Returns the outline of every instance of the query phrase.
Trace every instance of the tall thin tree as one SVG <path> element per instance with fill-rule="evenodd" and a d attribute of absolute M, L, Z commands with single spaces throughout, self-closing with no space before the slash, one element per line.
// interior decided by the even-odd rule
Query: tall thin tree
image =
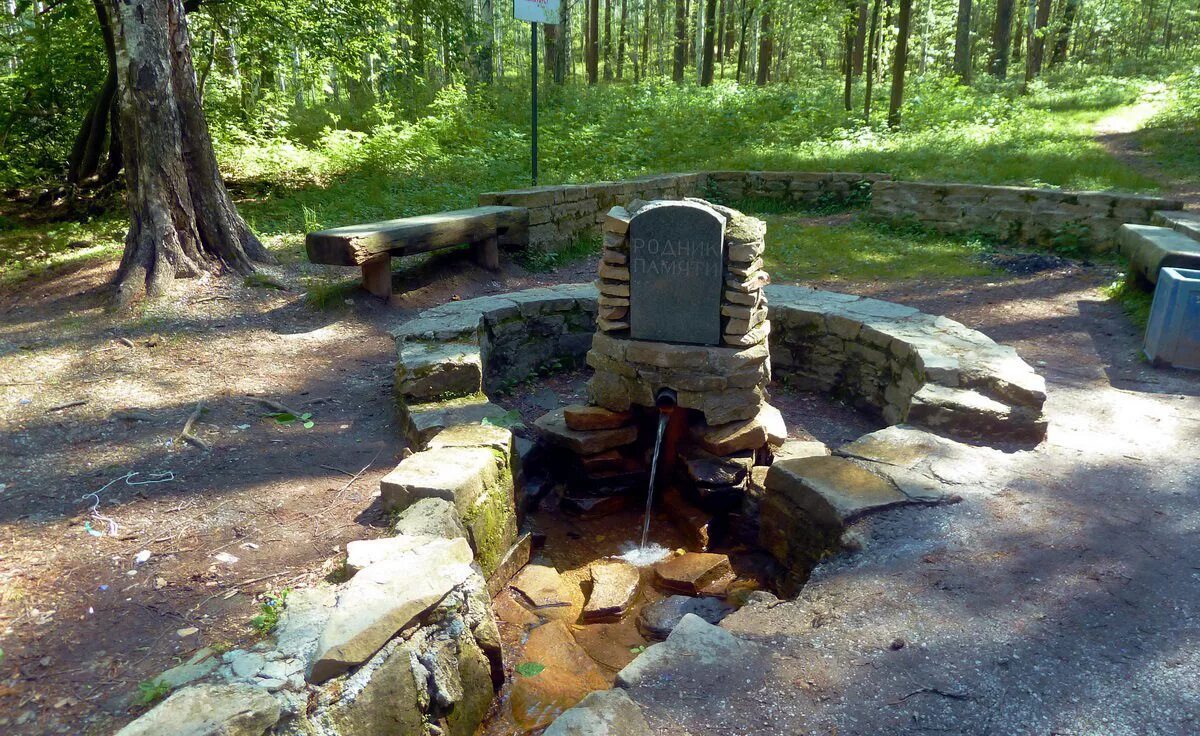
<path fill-rule="evenodd" d="M 912 0 L 900 0 L 900 4 L 897 28 L 897 36 L 895 45 L 891 91 L 888 118 L 888 126 L 892 128 L 898 128 L 901 122 L 901 113 L 903 102 L 907 62 L 908 62 L 908 46 L 911 27 Z"/>
<path fill-rule="evenodd" d="M 674 82 L 679 83 L 683 82 L 686 61 L 687 47 L 687 9 L 685 0 L 675 0 L 675 27 L 672 78 Z"/>
<path fill-rule="evenodd" d="M 590 0 L 588 15 L 588 30 L 586 60 L 588 83 L 593 86 L 598 83 L 599 70 L 599 0 Z"/>
<path fill-rule="evenodd" d="M 879 39 L 879 25 L 882 0 L 874 0 L 868 36 L 868 56 L 865 69 L 866 79 L 864 94 L 864 120 L 870 124 L 874 80 L 877 73 L 877 62 Z"/>
<path fill-rule="evenodd" d="M 971 81 L 972 73 L 971 38 L 972 0 L 959 0 L 957 12 L 954 57 L 954 70 L 959 80 L 965 84 Z"/>
<path fill-rule="evenodd" d="M 990 73 L 994 76 L 1003 80 L 1007 75 L 1015 0 L 997 0 L 996 17 L 992 37 L 992 57 L 990 67 Z"/>
<path fill-rule="evenodd" d="M 717 0 L 706 0 L 705 15 L 702 67 L 700 85 L 705 86 L 711 86 L 714 75 L 714 57 L 715 53 Z"/>
<path fill-rule="evenodd" d="M 771 8 L 765 1 L 761 16 L 758 60 L 756 82 L 757 86 L 765 86 L 769 81 L 774 42 L 772 16 Z"/>

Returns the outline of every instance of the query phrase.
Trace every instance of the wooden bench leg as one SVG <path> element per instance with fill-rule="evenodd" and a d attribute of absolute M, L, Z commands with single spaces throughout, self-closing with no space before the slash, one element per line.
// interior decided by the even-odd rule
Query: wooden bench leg
<path fill-rule="evenodd" d="M 494 271 L 499 270 L 499 238 L 495 235 L 471 245 L 474 258 L 477 264 L 484 268 Z"/>
<path fill-rule="evenodd" d="M 392 293 L 392 283 L 391 260 L 389 256 L 362 263 L 362 285 L 368 292 L 385 300 L 389 299 Z"/>

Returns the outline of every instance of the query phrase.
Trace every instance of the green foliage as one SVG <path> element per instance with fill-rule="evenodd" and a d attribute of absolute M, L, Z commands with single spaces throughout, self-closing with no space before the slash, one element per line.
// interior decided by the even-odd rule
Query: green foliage
<path fill-rule="evenodd" d="M 308 282 L 305 300 L 310 307 L 323 311 L 346 307 L 346 301 L 358 290 L 360 283 L 358 279 L 350 279 L 338 281 L 314 280 Z"/>
<path fill-rule="evenodd" d="M 136 704 L 142 707 L 147 707 L 165 698 L 172 690 L 171 686 L 166 680 L 149 680 L 138 683 L 135 699 Z"/>
<path fill-rule="evenodd" d="M 257 272 L 246 276 L 243 280 L 243 286 L 251 288 L 263 288 L 287 291 L 287 286 L 279 282 L 269 275 L 261 272 Z"/>
<path fill-rule="evenodd" d="M 1140 328 L 1145 329 L 1149 320 L 1153 298 L 1153 293 L 1143 288 L 1132 274 L 1128 274 L 1114 281 L 1103 290 L 1106 297 L 1110 300 L 1118 303 L 1134 323 Z"/>
<path fill-rule="evenodd" d="M 1089 245 L 1090 239 L 1090 227 L 1084 223 L 1074 222 L 1068 222 L 1059 227 L 1050 238 L 1050 249 L 1059 255 L 1070 258 L 1079 258 L 1088 254 L 1091 249 Z"/>
<path fill-rule="evenodd" d="M 523 428 L 525 426 L 519 413 L 515 410 L 511 410 L 495 418 L 486 417 L 481 420 L 481 424 L 485 426 L 494 426 L 509 429 Z"/>
<path fill-rule="evenodd" d="M 1140 136 L 1141 144 L 1155 154 L 1155 161 L 1171 175 L 1181 178 L 1193 178 L 1200 169 L 1200 65 L 1168 79 L 1166 85 L 1166 102 L 1158 113 L 1149 122 L 1146 129 Z"/>
<path fill-rule="evenodd" d="M 291 591 L 288 587 L 275 593 L 268 593 L 260 606 L 260 613 L 251 619 L 251 627 L 262 636 L 267 636 L 274 632 L 278 625 L 281 614 L 286 605 L 286 600 Z"/>
<path fill-rule="evenodd" d="M 518 259 L 522 266 L 531 271 L 542 273 L 552 272 L 564 265 L 584 259 L 599 253 L 602 245 L 602 238 L 598 233 L 590 232 L 585 232 L 576 237 L 567 247 L 556 251 L 550 251 L 535 247 L 525 248 L 518 254 Z"/>
<path fill-rule="evenodd" d="M 534 662 L 522 662 L 515 667 L 516 673 L 523 677 L 535 677 L 546 669 L 545 665 Z"/>
<path fill-rule="evenodd" d="M 767 270 L 783 278 L 805 280 L 836 280 L 859 281 L 878 279 L 955 278 L 987 275 L 993 271 L 980 259 L 989 247 L 983 240 L 958 238 L 930 232 L 914 226 L 896 226 L 870 222 L 860 222 L 811 224 L 798 215 L 762 214 L 767 223 L 770 241 L 764 256 Z"/>

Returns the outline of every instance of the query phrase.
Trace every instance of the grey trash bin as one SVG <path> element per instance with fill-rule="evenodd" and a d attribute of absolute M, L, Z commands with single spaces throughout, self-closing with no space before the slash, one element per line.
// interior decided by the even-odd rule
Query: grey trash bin
<path fill-rule="evenodd" d="M 1163 267 L 1160 272 L 1154 296 L 1144 344 L 1145 354 L 1153 364 L 1200 370 L 1200 270 Z"/>

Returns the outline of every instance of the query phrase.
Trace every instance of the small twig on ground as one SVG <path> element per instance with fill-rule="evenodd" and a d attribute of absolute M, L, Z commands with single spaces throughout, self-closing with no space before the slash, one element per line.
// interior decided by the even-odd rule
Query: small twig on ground
<path fill-rule="evenodd" d="M 970 695 L 963 693 L 948 691 L 932 687 L 922 687 L 888 703 L 890 705 L 897 705 L 918 694 L 933 694 L 952 699 L 961 700 L 972 700 Z"/>
<path fill-rule="evenodd" d="M 49 407 L 46 411 L 46 413 L 50 413 L 64 410 L 66 409 L 84 405 L 88 403 L 88 400 L 84 399 L 80 399 Z"/>
<path fill-rule="evenodd" d="M 216 295 L 212 296 L 194 300 L 191 301 L 190 304 L 198 304 L 218 300 L 229 300 L 233 298 L 228 295 Z"/>
<path fill-rule="evenodd" d="M 208 443 L 192 434 L 192 427 L 204 412 L 204 405 L 202 401 L 197 403 L 196 407 L 188 417 L 180 434 L 176 437 L 176 441 L 182 439 L 202 449 L 206 450 L 210 449 Z"/>
<path fill-rule="evenodd" d="M 335 497 L 335 501 L 340 498 L 343 493 L 347 490 L 371 467 L 382 453 L 384 448 L 381 448 L 369 462 L 360 469 L 360 471 L 352 476 L 350 480 L 340 489 Z"/>
<path fill-rule="evenodd" d="M 289 414 L 296 417 L 301 417 L 301 412 L 296 411 L 280 403 L 269 399 L 261 398 L 257 398 L 256 401 L 271 409 L 275 412 Z"/>
<path fill-rule="evenodd" d="M 356 477 L 355 474 L 340 468 L 329 465 L 323 464 L 318 467 L 325 469 L 330 470 L 341 473 L 346 476 L 352 478 Z"/>

